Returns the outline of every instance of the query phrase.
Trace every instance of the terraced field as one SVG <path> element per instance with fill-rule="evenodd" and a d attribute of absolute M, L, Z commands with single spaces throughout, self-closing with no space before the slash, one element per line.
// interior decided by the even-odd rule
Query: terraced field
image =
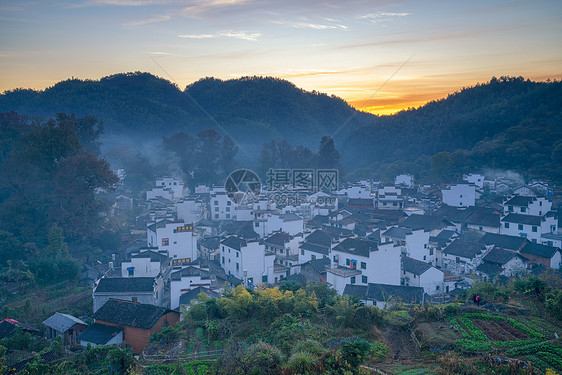
<path fill-rule="evenodd" d="M 486 313 L 466 313 L 449 318 L 450 326 L 459 336 L 457 344 L 461 351 L 471 353 L 491 354 L 523 361 L 544 372 L 548 369 L 552 369 L 558 373 L 562 372 L 562 343 L 555 337 L 556 327 L 535 317 L 515 319 Z"/>

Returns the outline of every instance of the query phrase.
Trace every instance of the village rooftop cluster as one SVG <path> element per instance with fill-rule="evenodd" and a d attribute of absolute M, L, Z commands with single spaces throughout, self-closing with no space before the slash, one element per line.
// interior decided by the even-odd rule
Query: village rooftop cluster
<path fill-rule="evenodd" d="M 129 217 L 131 233 L 125 254 L 111 254 L 111 261 L 96 268 L 86 266 L 81 282 L 92 285 L 94 323 L 89 325 L 70 315 L 57 313 L 44 322 L 50 337 L 63 336 L 65 345 L 78 344 L 92 346 L 126 342 L 136 354 L 142 352 L 152 334 L 165 325 L 175 325 L 180 319 L 180 312 L 195 303 L 200 292 L 217 299 L 225 288 L 241 284 L 245 287 L 277 286 L 288 280 L 303 284 L 327 282 L 341 295 L 357 295 L 365 304 L 386 308 L 395 300 L 410 303 L 443 303 L 451 301 L 477 279 L 495 281 L 561 267 L 562 235 L 558 230 L 558 219 L 549 197 L 553 194 L 546 183 L 534 180 L 523 186 L 505 178 L 490 179 L 481 174 L 469 174 L 457 183 L 441 186 L 417 185 L 411 175 L 397 175 L 394 185 L 384 185 L 377 181 L 362 181 L 342 186 L 331 192 L 318 191 L 306 193 L 297 205 L 279 205 L 272 201 L 265 187 L 251 203 L 235 204 L 223 186 L 198 186 L 191 192 L 180 179 L 173 177 L 157 178 L 154 187 L 145 194 L 146 199 L 138 201 L 119 190 L 115 193 L 103 192 L 98 193 L 113 204 L 110 215 Z M 123 178 L 125 172 L 121 170 L 117 173 Z"/>

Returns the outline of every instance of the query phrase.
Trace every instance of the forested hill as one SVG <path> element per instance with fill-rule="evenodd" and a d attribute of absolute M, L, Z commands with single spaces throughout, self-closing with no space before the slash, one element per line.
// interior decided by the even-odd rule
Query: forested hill
<path fill-rule="evenodd" d="M 446 99 L 430 102 L 420 108 L 403 111 L 395 115 L 377 117 L 371 125 L 353 131 L 345 140 L 340 149 L 348 164 L 365 168 L 364 173 L 378 172 L 379 175 L 391 177 L 397 173 L 410 172 L 423 179 L 434 180 L 453 179 L 463 173 L 484 168 L 511 169 L 530 177 L 541 177 L 558 183 L 562 183 L 562 174 L 560 168 L 562 164 L 562 82 L 534 82 L 520 78 L 502 77 L 449 95 Z"/>
<path fill-rule="evenodd" d="M 375 116 L 357 111 L 340 98 L 319 93 L 301 90 L 290 82 L 274 78 L 248 77 L 227 81 L 211 78 L 202 79 L 190 85 L 183 91 L 170 82 L 147 73 L 138 72 L 108 76 L 97 81 L 72 79 L 61 82 L 43 91 L 38 91 L 19 89 L 6 92 L 0 96 L 0 112 L 15 111 L 22 114 L 52 117 L 59 112 L 75 113 L 79 116 L 94 115 L 104 121 L 106 134 L 118 133 L 123 134 L 131 133 L 167 135 L 180 131 L 195 134 L 201 129 L 216 128 L 217 132 L 223 128 L 247 142 L 257 141 L 259 145 L 272 139 L 287 139 L 295 144 L 317 145 L 320 136 L 330 134 L 349 120 L 349 129 L 369 124 Z"/>

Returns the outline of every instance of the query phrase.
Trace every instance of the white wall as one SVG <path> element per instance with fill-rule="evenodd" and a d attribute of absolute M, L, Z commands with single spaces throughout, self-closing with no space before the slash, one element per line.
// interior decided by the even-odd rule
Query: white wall
<path fill-rule="evenodd" d="M 161 266 L 160 262 L 154 262 L 149 258 L 133 258 L 128 261 L 122 262 L 121 267 L 122 277 L 131 277 L 127 268 L 133 267 L 134 268 L 132 277 L 154 277 L 158 275 L 161 270 Z"/>
<path fill-rule="evenodd" d="M 443 203 L 450 206 L 459 207 L 467 207 L 475 205 L 476 196 L 476 192 L 475 185 L 465 184 L 455 184 L 446 189 L 442 189 Z"/>
<path fill-rule="evenodd" d="M 169 223 L 164 226 L 166 227 L 157 228 L 155 232 L 147 228 L 147 241 L 149 247 L 158 247 L 158 249 L 167 251 L 170 258 L 191 258 L 191 262 L 198 258 L 197 249 L 197 238 L 192 231 L 178 231 L 179 228 L 191 225 L 189 224 L 179 222 L 177 223 Z"/>
<path fill-rule="evenodd" d="M 176 203 L 176 208 L 178 219 L 180 219 L 187 223 L 194 223 L 200 221 L 204 216 L 204 206 L 202 202 L 198 202 L 194 199 L 187 199 Z"/>

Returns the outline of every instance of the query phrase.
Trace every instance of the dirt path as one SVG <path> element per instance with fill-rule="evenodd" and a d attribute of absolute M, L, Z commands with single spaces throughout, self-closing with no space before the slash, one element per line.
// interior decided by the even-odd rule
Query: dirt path
<path fill-rule="evenodd" d="M 389 347 L 389 355 L 388 357 L 391 362 L 398 361 L 406 361 L 420 358 L 420 349 L 417 342 L 415 340 L 413 334 L 409 328 L 399 328 L 390 326 L 386 328 L 383 334 Z"/>

